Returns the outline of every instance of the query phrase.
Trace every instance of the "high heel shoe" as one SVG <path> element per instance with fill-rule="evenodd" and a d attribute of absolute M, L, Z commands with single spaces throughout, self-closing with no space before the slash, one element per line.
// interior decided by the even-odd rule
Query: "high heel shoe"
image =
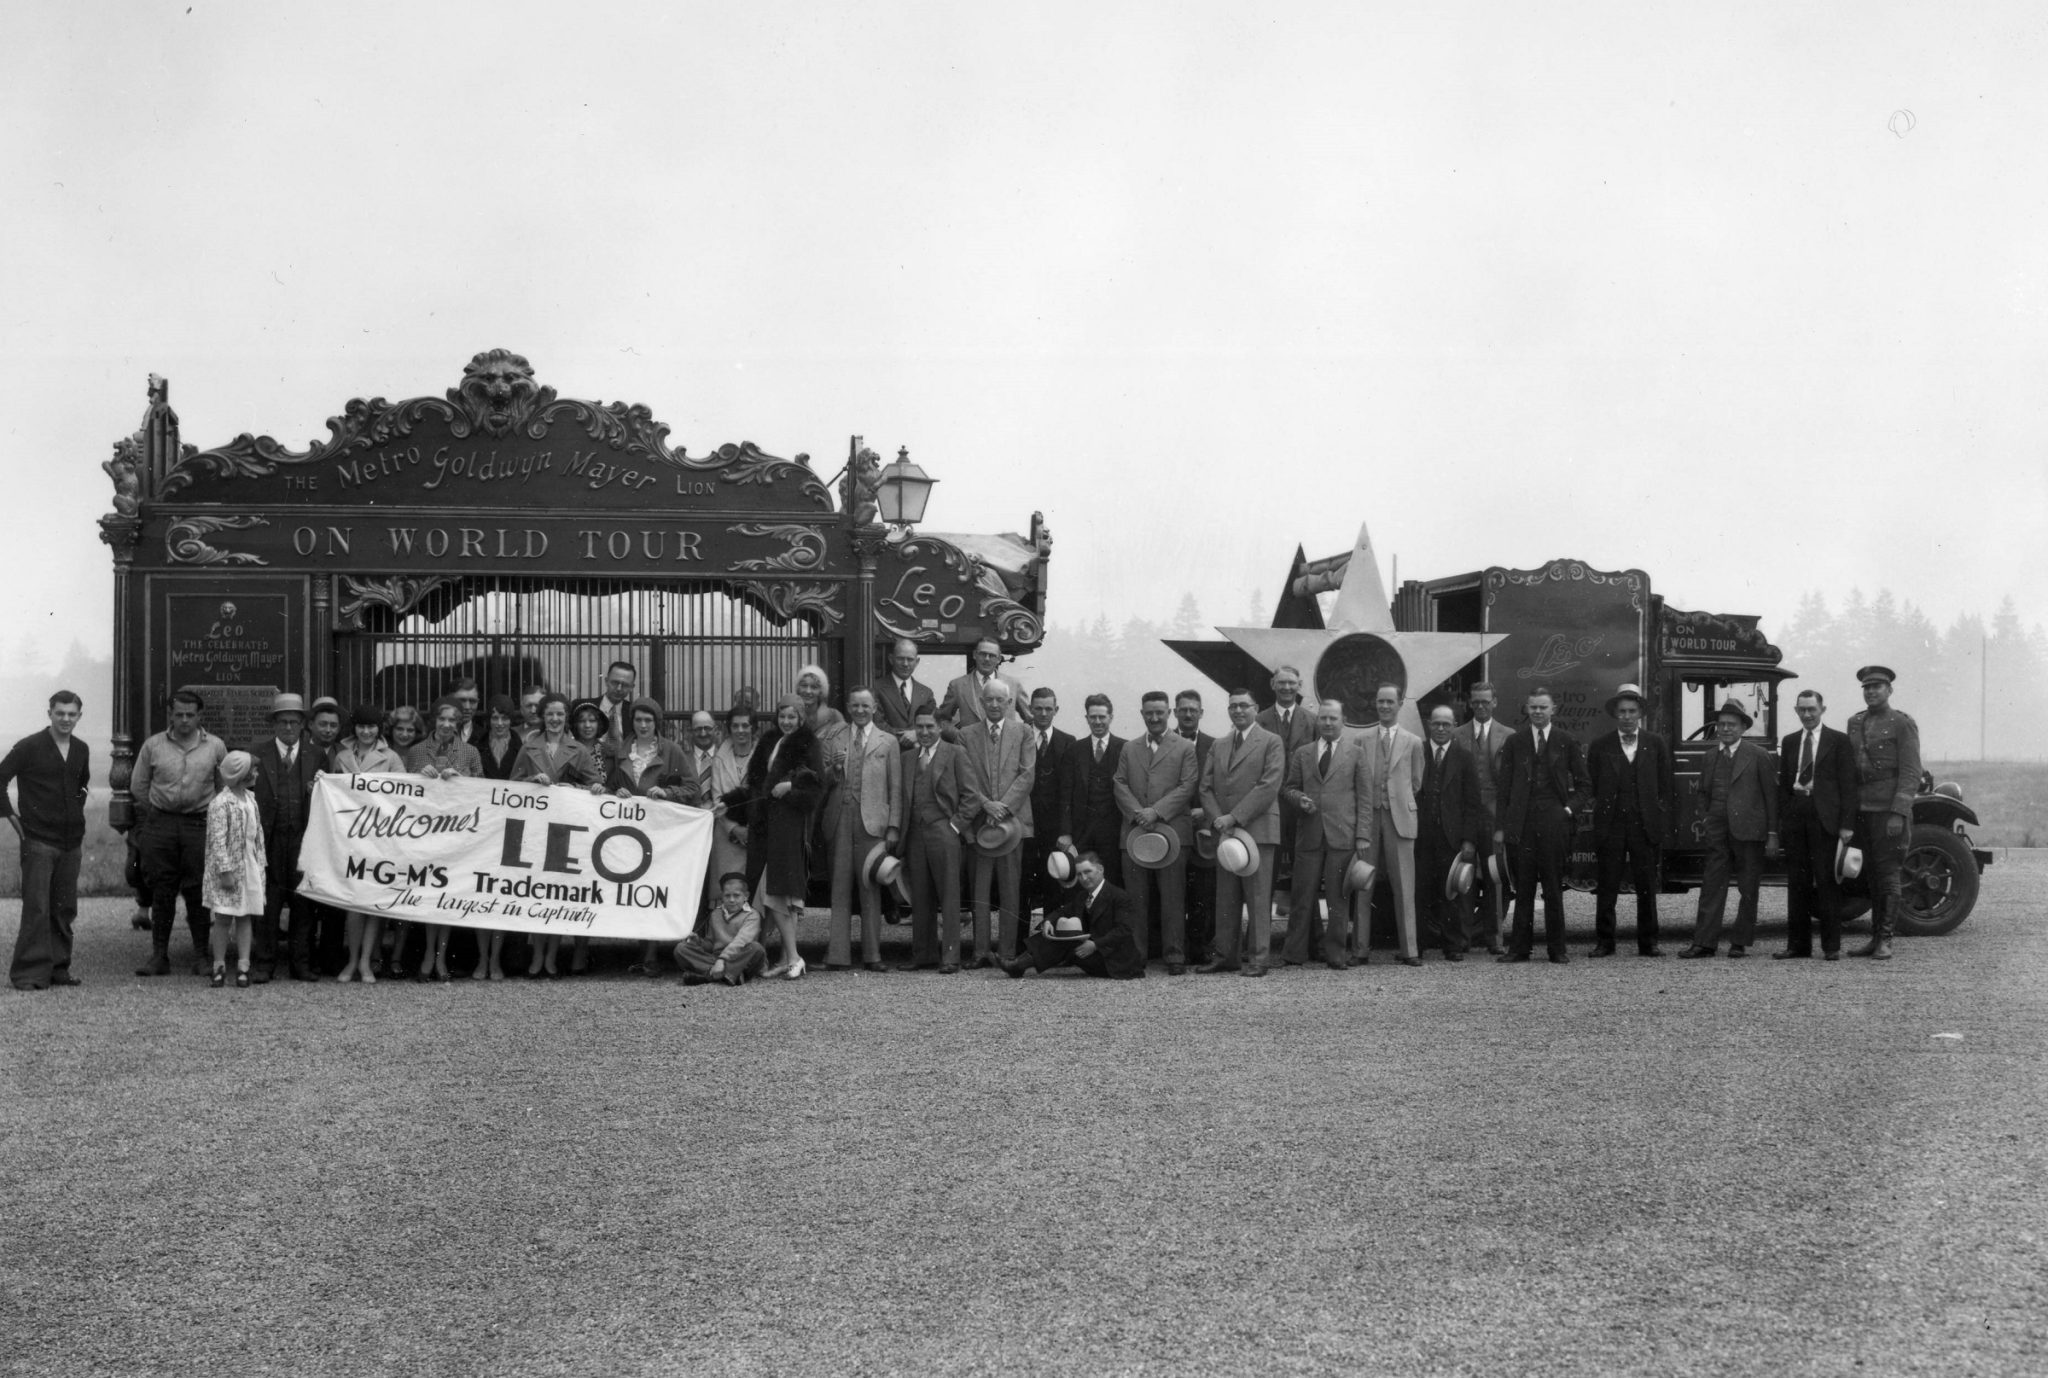
<path fill-rule="evenodd" d="M 805 963 L 801 956 L 793 959 L 784 975 L 784 979 L 794 981 L 802 978 L 807 968 Z"/>
<path fill-rule="evenodd" d="M 251 983 L 249 970 L 244 969 L 237 972 L 234 983 L 235 987 L 239 989 L 247 989 Z"/>
<path fill-rule="evenodd" d="M 222 988 L 226 982 L 226 967 L 217 965 L 212 971 L 210 985 L 214 988 Z"/>

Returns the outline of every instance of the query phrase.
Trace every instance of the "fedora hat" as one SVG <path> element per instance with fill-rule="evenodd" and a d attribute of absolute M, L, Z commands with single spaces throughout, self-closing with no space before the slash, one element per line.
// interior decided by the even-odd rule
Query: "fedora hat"
<path fill-rule="evenodd" d="M 1729 698 L 1717 709 L 1714 715 L 1716 723 L 1724 716 L 1733 716 L 1739 719 L 1745 732 L 1753 723 L 1753 718 L 1736 700 Z"/>
<path fill-rule="evenodd" d="M 1259 846 L 1250 832 L 1242 827 L 1234 827 L 1217 843 L 1217 863 L 1238 877 L 1247 877 L 1257 873 L 1261 860 Z"/>
<path fill-rule="evenodd" d="M 1216 861 L 1218 847 L 1220 840 L 1218 834 L 1211 828 L 1205 826 L 1197 829 L 1194 834 L 1195 853 L 1198 860 L 1212 864 Z"/>
<path fill-rule="evenodd" d="M 1615 693 L 1606 700 L 1605 709 L 1609 716 L 1613 716 L 1620 701 L 1631 698 L 1639 707 L 1646 707 L 1646 701 L 1640 687 L 1633 683 L 1623 683 Z"/>
<path fill-rule="evenodd" d="M 1347 895 L 1360 892 L 1369 892 L 1373 883 L 1375 872 L 1374 866 L 1370 863 L 1354 857 L 1347 867 L 1343 879 L 1343 888 Z"/>
<path fill-rule="evenodd" d="M 1864 860 L 1862 851 L 1846 842 L 1838 840 L 1835 870 L 1837 882 L 1856 879 L 1860 876 Z"/>
<path fill-rule="evenodd" d="M 1496 851 L 1488 856 L 1486 863 L 1488 874 L 1496 895 L 1503 893 L 1507 885 L 1507 876 L 1506 865 L 1500 852 Z"/>
<path fill-rule="evenodd" d="M 877 842 L 863 860 L 860 876 L 864 885 L 881 886 L 891 885 L 903 869 L 903 863 L 897 858 L 890 854 L 885 843 Z"/>
<path fill-rule="evenodd" d="M 1080 917 L 1071 914 L 1060 914 L 1043 933 L 1044 936 L 1063 941 L 1076 941 L 1086 937 Z"/>
<path fill-rule="evenodd" d="M 1049 878 L 1063 885 L 1071 883 L 1074 873 L 1073 859 L 1062 849 L 1055 848 L 1048 853 L 1044 867 Z"/>
<path fill-rule="evenodd" d="M 302 695 L 286 692 L 277 694 L 273 699 L 269 714 L 273 718 L 284 713 L 296 713 L 304 716 L 306 711 Z"/>
<path fill-rule="evenodd" d="M 1006 856 L 1017 849 L 1023 840 L 1023 826 L 1014 814 L 1000 821 L 988 820 L 976 828 L 973 844 L 982 855 L 992 857 Z"/>
<path fill-rule="evenodd" d="M 1181 858 L 1182 844 L 1177 834 L 1171 827 L 1155 824 L 1149 827 L 1134 828 L 1125 844 L 1133 860 L 1140 866 L 1149 870 L 1160 870 L 1170 868 Z"/>
<path fill-rule="evenodd" d="M 1472 862 L 1459 858 L 1452 863 L 1446 875 L 1444 885 L 1444 894 L 1446 899 L 1455 900 L 1471 892 L 1474 882 L 1476 868 Z"/>

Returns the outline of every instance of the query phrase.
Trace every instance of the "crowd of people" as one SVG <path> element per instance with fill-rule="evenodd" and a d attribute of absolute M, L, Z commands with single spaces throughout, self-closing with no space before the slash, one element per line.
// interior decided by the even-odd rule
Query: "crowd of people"
<path fill-rule="evenodd" d="M 574 700 L 540 686 L 486 703 L 468 679 L 426 709 L 355 706 L 278 694 L 265 740 L 234 749 L 206 730 L 198 692 L 172 694 L 167 727 L 141 744 L 130 785 L 151 948 L 138 976 L 165 977 L 181 897 L 197 974 L 220 986 L 291 980 L 504 980 L 508 960 L 540 980 L 587 969 L 588 940 L 464 929 L 336 911 L 295 891 L 313 784 L 321 771 L 503 779 L 713 810 L 712 856 L 689 936 L 666 953 L 687 983 L 804 977 L 797 923 L 813 893 L 831 897 L 823 967 L 881 972 L 883 927 L 908 919 L 911 971 L 998 967 L 1014 978 L 1067 966 L 1115 980 L 1193 971 L 1263 976 L 1271 965 L 1367 962 L 1373 891 L 1383 878 L 1402 966 L 1420 966 L 1425 943 L 1454 964 L 1479 947 L 1506 963 L 1530 961 L 1539 894 L 1548 960 L 1566 962 L 1562 892 L 1567 853 L 1588 816 L 1598 863 L 1594 957 L 1614 954 L 1623 879 L 1635 890 L 1637 952 L 1660 956 L 1659 861 L 1681 811 L 1670 743 L 1644 726 L 1641 689 L 1625 685 L 1605 706 L 1615 728 L 1586 746 L 1553 723 L 1555 697 L 1541 686 L 1524 695 L 1522 727 L 1500 723 L 1492 685 L 1473 685 L 1463 723 L 1448 705 L 1430 709 L 1422 738 L 1401 727 L 1402 689 L 1380 685 L 1374 726 L 1348 727 L 1341 702 L 1305 702 L 1296 669 L 1276 671 L 1270 708 L 1241 687 L 1227 695 L 1228 733 L 1208 735 L 1199 691 L 1143 695 L 1140 734 L 1119 737 L 1109 697 L 1087 696 L 1080 738 L 1054 725 L 1061 707 L 1053 689 L 1022 690 L 991 641 L 939 692 L 920 680 L 918 647 L 894 645 L 885 678 L 846 693 L 836 709 L 825 670 L 807 665 L 767 715 L 747 687 L 724 713 L 694 712 L 679 743 L 630 662 L 612 663 L 599 696 Z M 1839 883 L 1861 863 L 1870 870 L 1874 936 L 1858 955 L 1889 959 L 1919 760 L 1914 722 L 1889 704 L 1893 672 L 1873 665 L 1859 673 L 1866 707 L 1841 731 L 1825 726 L 1821 693 L 1798 694 L 1800 726 L 1774 755 L 1746 738 L 1752 719 L 1732 700 L 1715 714 L 1717 744 L 1691 788 L 1707 864 L 1685 957 L 1745 954 L 1754 936 L 1762 863 L 1781 849 L 1788 869 L 1788 942 L 1780 957 L 1841 954 Z M 79 984 L 69 963 L 89 768 L 75 693 L 52 696 L 48 729 L 20 740 L 0 764 L 0 811 L 22 835 L 24 910 L 9 977 L 22 990 Z M 665 970 L 662 944 L 643 944 L 629 970 L 652 977 Z M 1279 953 L 1272 950 L 1276 895 L 1288 921 Z M 1731 882 L 1739 895 L 1733 925 L 1723 923 Z"/>

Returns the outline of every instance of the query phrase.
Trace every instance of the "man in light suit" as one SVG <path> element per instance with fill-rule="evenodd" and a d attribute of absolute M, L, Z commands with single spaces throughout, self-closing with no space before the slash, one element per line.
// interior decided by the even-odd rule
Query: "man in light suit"
<path fill-rule="evenodd" d="M 1046 874 L 1045 865 L 1047 854 L 1058 849 L 1058 838 L 1069 831 L 1064 817 L 1072 787 L 1071 774 L 1076 744 L 1073 736 L 1053 725 L 1059 709 L 1057 695 L 1050 687 L 1040 687 L 1031 692 L 1030 719 L 1036 742 L 1035 774 L 1031 795 L 1033 833 L 1023 846 L 1023 885 L 1025 910 L 1040 909 L 1050 915 L 1065 897 L 1063 888 Z"/>
<path fill-rule="evenodd" d="M 1832 961 L 1840 957 L 1842 927 L 1840 894 L 1834 866 L 1837 845 L 1853 842 L 1859 785 L 1853 746 L 1845 733 L 1822 725 L 1825 706 L 1821 693 L 1811 690 L 1799 693 L 1794 704 L 1802 729 L 1783 738 L 1780 755 L 1779 820 L 1787 873 L 1788 932 L 1786 949 L 1773 958 L 1812 957 L 1812 921 L 1818 909 L 1824 959 Z"/>
<path fill-rule="evenodd" d="M 905 751 L 916 746 L 915 713 L 920 706 L 937 704 L 931 688 L 914 677 L 921 657 L 917 646 L 907 639 L 899 639 L 893 644 L 888 660 L 889 674 L 875 687 L 877 719 L 887 730 L 896 735 Z"/>
<path fill-rule="evenodd" d="M 1160 920 L 1160 949 L 1170 977 L 1186 973 L 1185 902 L 1185 868 L 1193 847 L 1193 827 L 1189 812 L 1197 787 L 1195 746 L 1168 728 L 1169 702 L 1163 691 L 1144 694 L 1140 711 L 1147 731 L 1124 748 L 1111 785 L 1121 815 L 1132 932 L 1141 961 L 1147 953 L 1155 896 Z M 1155 871 L 1142 866 L 1130 856 L 1129 841 L 1136 829 L 1169 826 L 1182 845 L 1180 855 Z"/>
<path fill-rule="evenodd" d="M 979 720 L 965 723 L 960 730 L 961 745 L 968 763 L 966 795 L 974 827 L 1015 818 L 1028 837 L 1033 825 L 1031 792 L 1035 782 L 1036 734 L 1013 712 L 1011 686 L 1001 679 L 990 679 L 982 688 L 983 712 Z M 997 965 L 990 951 L 990 887 L 994 880 L 999 894 L 998 950 L 1003 963 L 1017 956 L 1022 851 L 1021 844 L 999 856 L 989 856 L 975 848 L 972 864 L 975 965 Z"/>
<path fill-rule="evenodd" d="M 1543 895 L 1546 949 L 1551 963 L 1566 964 L 1563 905 L 1563 874 L 1578 816 L 1584 809 L 1590 783 L 1581 746 L 1568 732 L 1554 726 L 1555 698 L 1547 687 L 1537 686 L 1524 699 L 1528 726 L 1514 734 L 1501 754 L 1498 769 L 1498 810 L 1493 843 L 1511 859 L 1516 898 L 1512 939 L 1500 962 L 1528 962 L 1533 944 L 1534 906 L 1539 883 Z"/>
<path fill-rule="evenodd" d="M 902 751 L 896 738 L 875 721 L 876 698 L 872 691 L 860 687 L 847 695 L 847 714 L 850 720 L 845 759 L 842 805 L 834 848 L 831 925 L 826 969 L 844 969 L 851 965 L 851 919 L 853 891 L 858 884 L 862 908 L 862 964 L 872 973 L 886 970 L 880 959 L 880 936 L 883 919 L 880 889 L 863 872 L 863 863 L 878 842 L 894 853 L 901 839 L 900 818 L 902 807 Z"/>
<path fill-rule="evenodd" d="M 957 974 L 960 960 L 959 869 L 962 839 L 970 820 L 966 780 L 968 769 L 961 747 L 942 740 L 933 707 L 921 707 L 915 720 L 918 746 L 904 757 L 903 822 L 900 828 L 906 844 L 913 903 L 912 958 L 901 970 L 910 971 L 938 966 L 939 975 Z M 943 916 L 942 930 L 934 911 Z"/>
<path fill-rule="evenodd" d="M 1256 704 L 1247 688 L 1231 692 L 1227 707 L 1233 731 L 1214 746 L 1199 796 L 1220 838 L 1239 826 L 1249 832 L 1259 851 L 1258 870 L 1242 878 L 1221 865 L 1217 868 L 1215 950 L 1212 961 L 1200 968 L 1203 973 L 1239 970 L 1246 976 L 1264 976 L 1270 951 L 1271 900 L 1279 833 L 1278 798 L 1284 775 L 1284 758 L 1279 738 L 1256 724 Z M 1240 963 L 1240 932 L 1249 909 L 1248 950 Z"/>
<path fill-rule="evenodd" d="M 1275 696 L 1274 706 L 1260 711 L 1258 725 L 1280 737 L 1284 758 L 1290 765 L 1297 750 L 1317 739 L 1317 707 L 1301 699 L 1301 674 L 1294 666 L 1283 665 L 1273 673 L 1270 684 Z M 1283 788 L 1280 804 L 1281 834 L 1276 857 L 1275 897 L 1289 897 L 1295 844 L 1295 830 L 1300 815 L 1293 801 Z"/>
<path fill-rule="evenodd" d="M 1353 859 L 1368 860 L 1371 850 L 1372 797 L 1361 744 L 1345 735 L 1342 702 L 1332 699 L 1318 705 L 1315 718 L 1317 739 L 1297 747 L 1291 756 L 1280 799 L 1291 802 L 1300 820 L 1295 832 L 1288 931 L 1282 948 L 1282 964 L 1307 965 L 1316 939 L 1318 895 L 1328 907 L 1328 920 L 1320 938 L 1323 958 L 1332 969 L 1348 968 L 1349 936 L 1355 911 L 1369 901 L 1369 895 L 1347 896 L 1343 878 Z"/>
<path fill-rule="evenodd" d="M 1778 789 L 1776 760 L 1771 754 L 1742 738 L 1753 719 L 1731 698 L 1716 714 L 1717 749 L 1706 758 L 1694 787 L 1694 798 L 1707 849 L 1691 946 L 1679 954 L 1683 958 L 1712 957 L 1718 949 L 1731 871 L 1739 891 L 1738 913 L 1728 952 L 1730 958 L 1744 957 L 1755 930 L 1761 874 L 1766 853 L 1776 854 L 1778 842 Z"/>
<path fill-rule="evenodd" d="M 1386 879 L 1395 899 L 1402 965 L 1421 966 L 1416 915 L 1414 846 L 1417 833 L 1416 795 L 1423 774 L 1424 757 L 1421 739 L 1398 725 L 1397 718 L 1404 696 L 1399 686 L 1390 683 L 1379 686 L 1374 696 L 1378 723 L 1364 732 L 1365 764 L 1371 796 L 1373 822 L 1367 827 L 1372 840 L 1371 859 Z M 1369 928 L 1362 926 L 1354 944 L 1362 956 L 1369 942 Z"/>
<path fill-rule="evenodd" d="M 987 727 L 987 691 L 989 685 L 999 683 L 1006 685 L 1010 693 L 1003 710 L 1007 716 L 1021 718 L 1024 699 L 1022 686 L 1009 676 L 1001 674 L 1002 654 L 999 646 L 994 640 L 984 639 L 976 644 L 971 657 L 973 668 L 970 672 L 951 681 L 938 710 L 938 719 L 943 727 L 949 727 L 962 734 L 974 726 Z"/>
<path fill-rule="evenodd" d="M 1474 946 L 1483 935 L 1488 953 L 1498 956 L 1503 952 L 1501 930 L 1507 896 L 1496 886 L 1487 863 L 1494 853 L 1493 836 L 1498 827 L 1499 806 L 1497 784 L 1500 755 L 1513 732 L 1495 718 L 1496 692 L 1492 683 L 1481 681 L 1470 688 L 1467 701 L 1472 718 L 1458 730 L 1457 739 L 1471 752 L 1479 786 L 1484 823 L 1476 857 L 1477 867 L 1468 935 Z"/>
<path fill-rule="evenodd" d="M 1455 862 L 1477 862 L 1479 838 L 1487 827 L 1472 756 L 1459 741 L 1454 712 L 1446 703 L 1430 711 L 1422 781 L 1417 793 L 1418 831 L 1415 856 L 1419 907 L 1431 920 L 1429 927 L 1447 962 L 1461 962 L 1467 950 L 1472 894 L 1446 891 L 1446 879 Z"/>
<path fill-rule="evenodd" d="M 1077 742 L 1070 769 L 1070 791 L 1062 820 L 1065 830 L 1057 837 L 1059 847 L 1076 852 L 1094 851 L 1102 860 L 1111 884 L 1121 888 L 1121 815 L 1115 804 L 1113 781 L 1125 740 L 1112 735 L 1113 704 L 1109 696 L 1095 692 L 1084 699 L 1084 715 L 1090 734 Z"/>
<path fill-rule="evenodd" d="M 1205 857 L 1198 844 L 1187 862 L 1184 899 L 1188 961 L 1196 965 L 1208 963 L 1214 931 L 1215 862 L 1213 856 Z M 1209 760 L 1216 738 L 1199 730 L 1204 708 L 1199 692 L 1191 689 L 1176 693 L 1174 711 L 1177 734 L 1192 744 L 1195 750 L 1197 791 L 1190 808 L 1191 825 L 1198 832 L 1207 826 L 1207 815 L 1199 801 L 1200 781 L 1205 778 Z"/>
<path fill-rule="evenodd" d="M 1587 750 L 1587 765 L 1593 789 L 1593 826 L 1598 869 L 1596 896 L 1596 937 L 1592 957 L 1614 955 L 1619 886 L 1626 868 L 1636 895 L 1636 942 L 1640 956 L 1659 956 L 1657 900 L 1662 850 L 1678 817 L 1672 753 L 1662 736 L 1642 728 L 1644 703 L 1638 685 L 1625 684 L 1607 702 L 1607 711 L 1617 724 L 1616 730 L 1595 740 Z"/>

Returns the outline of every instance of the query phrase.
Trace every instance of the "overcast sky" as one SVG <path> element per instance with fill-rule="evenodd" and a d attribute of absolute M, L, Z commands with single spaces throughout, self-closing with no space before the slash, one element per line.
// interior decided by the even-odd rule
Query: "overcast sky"
<path fill-rule="evenodd" d="M 1167 619 L 1190 589 L 1211 623 L 1242 623 L 1254 587 L 1270 602 L 1297 541 L 1317 556 L 1345 550 L 1362 520 L 1405 579 L 1568 557 L 1645 570 L 1678 606 L 1761 613 L 1778 632 L 1804 590 L 1892 589 L 1943 623 L 2014 594 L 2031 625 L 2048 575 L 2048 260 L 2048 11 L 2036 5 L 1272 5 L 303 5 L 22 0 L 8 8 L 9 79 L 0 90 L 7 267 L 3 647 L 33 633 L 110 645 L 110 562 L 93 523 L 111 504 L 100 462 L 141 417 L 147 373 L 167 374 L 187 441 L 210 446 L 251 430 L 303 447 L 352 396 L 440 395 L 479 348 L 514 348 L 563 396 L 645 402 L 693 452 L 741 438 L 836 469 L 852 432 L 888 456 L 901 444 L 940 479 L 928 527 L 1023 531 L 1039 507 L 1055 533 L 1051 621 Z"/>

